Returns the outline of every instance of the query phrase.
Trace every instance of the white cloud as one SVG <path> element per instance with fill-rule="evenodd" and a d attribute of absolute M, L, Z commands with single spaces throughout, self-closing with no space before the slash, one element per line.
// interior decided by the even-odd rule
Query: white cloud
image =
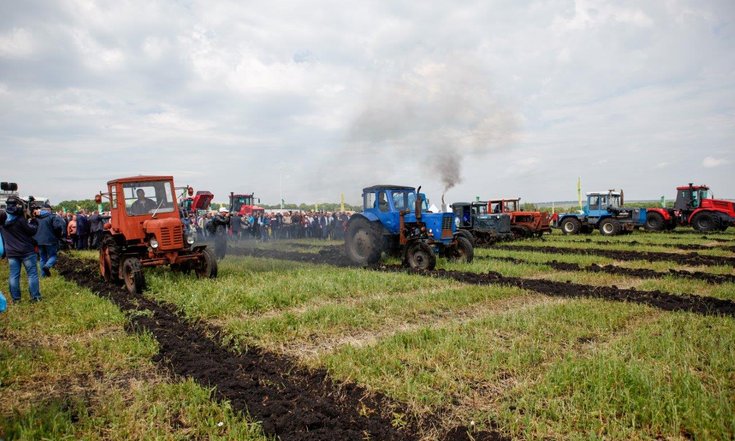
<path fill-rule="evenodd" d="M 710 156 L 708 156 L 703 159 L 702 164 L 705 168 L 713 168 L 729 164 L 730 162 L 729 160 L 721 158 L 717 158 Z"/>
<path fill-rule="evenodd" d="M 34 45 L 32 36 L 30 32 L 23 28 L 13 28 L 12 30 L 4 35 L 0 35 L 0 57 L 17 58 L 30 56 L 34 50 Z"/>

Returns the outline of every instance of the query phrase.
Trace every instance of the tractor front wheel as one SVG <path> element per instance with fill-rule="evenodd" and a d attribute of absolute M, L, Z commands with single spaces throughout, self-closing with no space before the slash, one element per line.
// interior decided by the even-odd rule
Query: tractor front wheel
<path fill-rule="evenodd" d="M 646 222 L 645 226 L 646 230 L 653 231 L 662 231 L 665 227 L 665 223 L 663 217 L 660 213 L 654 212 L 648 212 L 647 215 Z"/>
<path fill-rule="evenodd" d="M 197 277 L 202 278 L 216 278 L 218 271 L 217 257 L 211 249 L 205 248 L 202 252 L 201 260 L 197 264 L 195 270 Z"/>
<path fill-rule="evenodd" d="M 712 232 L 720 230 L 720 225 L 716 217 L 710 213 L 706 212 L 698 213 L 692 220 L 692 225 L 695 230 L 699 232 Z"/>
<path fill-rule="evenodd" d="M 471 243 L 465 237 L 459 236 L 455 239 L 457 239 L 457 244 L 451 247 L 447 251 L 447 256 L 450 261 L 456 261 L 470 263 L 472 262 L 474 255 L 474 249 Z"/>
<path fill-rule="evenodd" d="M 372 224 L 366 218 L 356 218 L 350 222 L 346 233 L 345 246 L 345 251 L 350 261 L 357 265 L 365 266 L 374 264 L 378 262 L 382 252 L 381 239 Z"/>
<path fill-rule="evenodd" d="M 563 220 L 560 225 L 561 229 L 564 234 L 578 234 L 580 231 L 582 226 L 580 221 L 578 219 L 571 217 L 573 218 L 568 218 Z"/>
<path fill-rule="evenodd" d="M 136 257 L 128 257 L 123 261 L 122 268 L 122 278 L 128 291 L 132 294 L 141 293 L 145 286 L 144 274 L 140 260 Z"/>
<path fill-rule="evenodd" d="M 609 236 L 613 236 L 619 234 L 621 230 L 621 225 L 617 220 L 608 218 L 602 221 L 599 226 L 599 230 L 602 235 Z"/>
<path fill-rule="evenodd" d="M 423 242 L 417 241 L 407 245 L 404 261 L 411 269 L 418 270 L 433 270 L 436 265 L 436 256 L 430 246 Z"/>

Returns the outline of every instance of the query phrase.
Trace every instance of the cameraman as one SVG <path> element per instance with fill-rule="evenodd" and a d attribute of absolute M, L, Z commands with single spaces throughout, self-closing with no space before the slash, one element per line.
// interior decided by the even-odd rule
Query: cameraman
<path fill-rule="evenodd" d="M 41 301 L 37 263 L 37 258 L 35 250 L 35 241 L 33 237 L 38 229 L 37 220 L 33 218 L 26 220 L 24 202 L 16 196 L 10 196 L 6 202 L 6 212 L 0 212 L 0 227 L 5 243 L 5 249 L 10 268 L 9 289 L 14 303 L 20 302 L 21 298 L 20 283 L 21 265 L 25 267 L 28 278 L 29 289 L 31 296 L 31 301 L 36 302 Z"/>
<path fill-rule="evenodd" d="M 39 248 L 41 272 L 41 277 L 49 277 L 51 274 L 50 269 L 55 265 L 56 261 L 59 243 L 66 231 L 66 222 L 52 211 L 52 207 L 48 204 L 44 204 L 41 209 L 34 212 L 38 222 L 38 230 L 34 237 Z"/>

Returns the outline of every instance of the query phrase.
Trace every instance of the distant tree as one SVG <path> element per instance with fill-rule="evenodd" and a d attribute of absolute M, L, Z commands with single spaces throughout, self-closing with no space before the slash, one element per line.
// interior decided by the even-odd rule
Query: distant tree
<path fill-rule="evenodd" d="M 87 199 L 85 200 L 74 200 L 64 201 L 60 202 L 54 206 L 54 210 L 61 210 L 74 213 L 78 211 L 83 209 L 89 211 L 94 211 L 98 209 L 98 206 L 93 199 Z M 102 204 L 102 211 L 109 211 L 109 202 L 104 201 Z"/>

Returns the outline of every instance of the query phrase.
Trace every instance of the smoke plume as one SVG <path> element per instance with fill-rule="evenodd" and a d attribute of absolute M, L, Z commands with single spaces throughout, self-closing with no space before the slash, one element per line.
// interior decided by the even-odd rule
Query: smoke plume
<path fill-rule="evenodd" d="M 503 105 L 493 91 L 487 74 L 477 67 L 466 63 L 422 63 L 396 77 L 379 79 L 372 85 L 362 107 L 358 111 L 351 128 L 346 147 L 352 154 L 362 151 L 381 159 L 381 164 L 390 163 L 391 158 L 419 163 L 426 176 L 438 176 L 446 192 L 462 181 L 461 165 L 464 160 L 470 158 L 480 159 L 493 150 L 506 146 L 514 139 L 517 129 L 517 117 Z"/>

